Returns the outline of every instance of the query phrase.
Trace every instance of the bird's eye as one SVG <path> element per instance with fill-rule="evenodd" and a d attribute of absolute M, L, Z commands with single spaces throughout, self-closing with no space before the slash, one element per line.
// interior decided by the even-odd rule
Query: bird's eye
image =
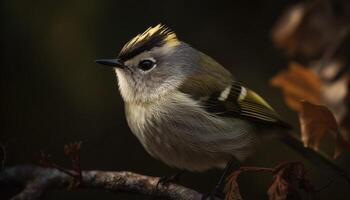
<path fill-rule="evenodd" d="M 154 61 L 150 60 L 146 59 L 148 60 L 143 60 L 139 62 L 138 66 L 141 70 L 145 71 L 149 70 L 154 67 L 155 63 Z"/>

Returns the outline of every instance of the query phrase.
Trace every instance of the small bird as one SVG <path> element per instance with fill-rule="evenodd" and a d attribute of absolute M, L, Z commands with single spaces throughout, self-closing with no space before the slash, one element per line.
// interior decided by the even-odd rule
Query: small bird
<path fill-rule="evenodd" d="M 259 144 L 270 134 L 287 130 L 288 126 L 271 106 L 259 95 L 241 83 L 226 69 L 212 58 L 178 39 L 175 33 L 164 25 L 159 24 L 149 28 L 126 43 L 116 58 L 96 60 L 97 63 L 110 66 L 115 70 L 121 95 L 125 103 L 125 114 L 130 129 L 151 156 L 162 161 L 168 165 L 182 170 L 195 171 L 203 171 L 213 168 L 225 168 L 233 160 L 242 161 L 254 152 Z"/>

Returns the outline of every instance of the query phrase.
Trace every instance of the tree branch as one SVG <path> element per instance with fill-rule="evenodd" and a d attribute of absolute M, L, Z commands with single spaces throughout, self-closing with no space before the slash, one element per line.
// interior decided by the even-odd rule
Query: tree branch
<path fill-rule="evenodd" d="M 165 185 L 160 184 L 156 189 L 159 177 L 155 177 L 147 176 L 125 171 L 120 172 L 110 171 L 100 171 L 92 170 L 90 171 L 82 171 L 82 182 L 77 186 L 81 189 L 98 189 L 116 192 L 124 192 L 148 195 L 174 200 L 199 200 L 202 198 L 203 194 L 186 187 L 172 183 Z M 21 166 L 18 166 L 7 168 L 0 172 L 0 184 L 20 183 L 24 185 L 24 189 L 18 194 L 11 198 L 13 199 L 37 199 L 46 191 L 53 188 L 58 189 L 69 188 L 74 181 L 74 178 L 56 169 L 50 168 L 43 168 L 38 166 L 28 165 Z"/>

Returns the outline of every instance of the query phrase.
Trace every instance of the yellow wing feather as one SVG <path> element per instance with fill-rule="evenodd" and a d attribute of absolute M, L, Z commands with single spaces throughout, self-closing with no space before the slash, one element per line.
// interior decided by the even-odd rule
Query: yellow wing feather
<path fill-rule="evenodd" d="M 276 112 L 263 98 L 253 91 L 244 87 L 242 87 L 242 91 L 240 96 L 238 100 L 238 103 L 241 109 L 241 111 L 240 111 L 242 115 L 255 118 L 266 121 L 275 122 L 280 121 L 280 117 L 279 116 Z"/>

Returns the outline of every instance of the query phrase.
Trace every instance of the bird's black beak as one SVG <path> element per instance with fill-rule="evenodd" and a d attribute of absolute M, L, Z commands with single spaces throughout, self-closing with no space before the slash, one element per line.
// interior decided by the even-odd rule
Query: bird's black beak
<path fill-rule="evenodd" d="M 120 59 L 99 59 L 94 61 L 96 62 L 96 63 L 104 65 L 113 67 L 118 68 L 124 68 L 125 65 L 124 64 Z"/>

